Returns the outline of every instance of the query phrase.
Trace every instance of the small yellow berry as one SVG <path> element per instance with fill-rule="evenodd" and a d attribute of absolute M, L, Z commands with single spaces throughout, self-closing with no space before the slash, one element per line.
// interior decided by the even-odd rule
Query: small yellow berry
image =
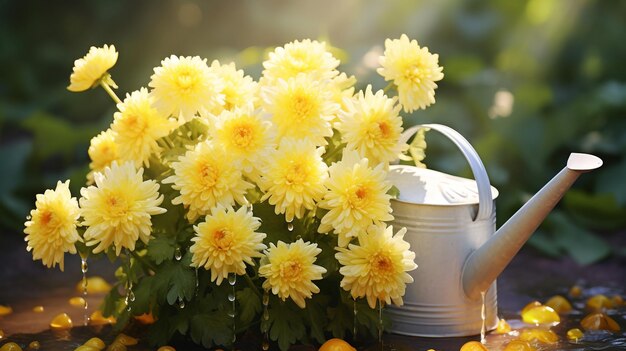
<path fill-rule="evenodd" d="M 536 351 L 536 347 L 535 349 L 528 341 L 522 340 L 513 340 L 507 344 L 503 351 Z"/>
<path fill-rule="evenodd" d="M 50 323 L 50 328 L 53 329 L 57 329 L 61 330 L 68 329 L 72 328 L 73 324 L 71 318 L 65 313 L 61 313 L 53 318 L 53 319 Z"/>
<path fill-rule="evenodd" d="M 85 304 L 85 301 L 83 297 L 73 297 L 68 300 L 68 301 L 70 305 L 74 307 L 78 307 L 83 308 Z"/>
<path fill-rule="evenodd" d="M 568 295 L 573 298 L 577 298 L 581 296 L 582 294 L 582 288 L 579 286 L 575 285 L 570 288 Z"/>
<path fill-rule="evenodd" d="M 319 349 L 319 351 L 355 351 L 357 350 L 344 340 L 336 338 L 334 338 L 326 341 Z"/>
<path fill-rule="evenodd" d="M 12 308 L 8 306 L 0 305 L 0 317 L 3 316 L 5 316 L 11 314 L 13 312 Z"/>
<path fill-rule="evenodd" d="M 156 350 L 159 351 L 176 351 L 174 347 L 167 345 L 165 346 L 160 347 Z"/>
<path fill-rule="evenodd" d="M 559 338 L 557 334 L 550 330 L 546 329 L 537 328 L 527 329 L 522 330 L 518 339 L 530 342 L 536 341 L 542 343 L 548 344 L 552 344 L 558 342 Z"/>
<path fill-rule="evenodd" d="M 466 343 L 461 347 L 460 351 L 488 351 L 488 349 L 481 343 L 477 341 L 471 341 Z"/>
<path fill-rule="evenodd" d="M 567 338 L 571 341 L 577 342 L 578 340 L 582 339 L 584 335 L 582 331 L 581 330 L 577 328 L 574 328 L 567 331 Z"/>
<path fill-rule="evenodd" d="M 613 295 L 615 296 L 611 297 L 611 303 L 613 308 L 616 308 L 621 306 L 624 305 L 624 301 L 621 295 Z"/>
<path fill-rule="evenodd" d="M 509 324 L 506 320 L 502 319 L 499 319 L 495 332 L 497 334 L 506 334 L 510 332 L 511 330 L 511 328 Z"/>
<path fill-rule="evenodd" d="M 104 349 L 106 345 L 102 339 L 95 337 L 93 337 L 85 342 L 84 345 L 94 347 L 100 350 Z"/>
<path fill-rule="evenodd" d="M 545 304 L 545 306 L 548 306 L 555 310 L 558 314 L 568 313 L 572 310 L 572 306 L 568 300 L 562 296 L 560 295 L 556 295 L 549 299 Z"/>
<path fill-rule="evenodd" d="M 541 324 L 557 324 L 560 322 L 560 318 L 558 314 L 551 307 L 547 306 L 540 306 L 529 309 L 522 313 L 522 319 L 525 323 L 538 325 Z"/>
<path fill-rule="evenodd" d="M 37 313 L 41 313 L 44 312 L 44 307 L 40 305 L 38 306 L 33 307 L 33 312 Z"/>
<path fill-rule="evenodd" d="M 604 310 L 604 309 L 608 309 L 612 307 L 612 303 L 611 302 L 605 295 L 599 294 L 591 297 L 587 300 L 586 305 L 586 309 L 592 312 L 600 312 Z"/>
<path fill-rule="evenodd" d="M 90 294 L 108 293 L 111 289 L 111 285 L 107 282 L 101 277 L 97 276 L 92 276 L 87 279 L 87 292 Z M 76 286 L 76 291 L 82 293 L 83 291 L 83 281 L 81 280 Z"/>
<path fill-rule="evenodd" d="M 97 310 L 92 313 L 90 317 L 89 324 L 95 326 L 100 325 L 111 324 L 115 324 L 116 320 L 114 316 L 105 317 L 102 315 L 102 311 L 98 310 Z"/>
<path fill-rule="evenodd" d="M 115 338 L 114 342 L 118 342 L 122 344 L 122 345 L 129 346 L 135 345 L 138 343 L 138 339 L 135 338 L 122 333 L 121 333 Z"/>
<path fill-rule="evenodd" d="M 40 343 L 37 341 L 33 341 L 29 343 L 28 348 L 34 350 L 38 350 L 40 347 Z"/>
<path fill-rule="evenodd" d="M 533 308 L 538 307 L 543 305 L 538 301 L 533 301 L 529 303 L 522 309 L 521 314 L 522 315 L 527 311 Z"/>
<path fill-rule="evenodd" d="M 127 349 L 127 347 L 121 343 L 116 341 L 115 340 L 112 344 L 107 347 L 107 351 L 126 351 Z"/>
<path fill-rule="evenodd" d="M 586 330 L 606 330 L 614 332 L 619 332 L 621 328 L 615 320 L 603 313 L 593 313 L 588 315 L 580 322 L 582 327 Z"/>
<path fill-rule="evenodd" d="M 13 342 L 9 342 L 1 346 L 0 349 L 0 351 L 22 351 L 22 348 L 17 344 Z"/>

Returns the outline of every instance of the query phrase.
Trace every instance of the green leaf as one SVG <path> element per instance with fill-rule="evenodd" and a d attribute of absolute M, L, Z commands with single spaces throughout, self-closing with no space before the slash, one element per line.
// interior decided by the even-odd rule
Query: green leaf
<path fill-rule="evenodd" d="M 578 263 L 582 265 L 587 265 L 598 261 L 608 256 L 611 252 L 610 246 L 605 241 L 585 230 L 571 223 L 571 220 L 559 212 L 554 212 L 551 216 L 551 220 L 557 229 L 554 235 L 554 240 Z"/>
<path fill-rule="evenodd" d="M 530 245 L 542 253 L 550 257 L 557 258 L 562 255 L 562 249 L 559 243 L 554 240 L 551 236 L 546 233 L 542 231 L 537 231 L 532 235 L 528 241 Z"/>
<path fill-rule="evenodd" d="M 194 272 L 190 269 L 184 268 L 182 264 L 177 264 L 174 272 L 173 273 L 170 285 L 170 289 L 167 295 L 167 300 L 170 305 L 174 304 L 178 298 L 183 298 L 187 300 L 191 300 L 193 296 L 195 288 L 195 276 Z"/>
<path fill-rule="evenodd" d="M 176 246 L 175 242 L 175 238 L 167 235 L 155 235 L 155 237 L 149 241 L 148 246 L 148 255 L 156 264 L 160 264 L 164 261 L 168 261 L 172 259 L 174 255 Z"/>
<path fill-rule="evenodd" d="M 232 339 L 232 319 L 223 312 L 219 311 L 211 313 L 197 314 L 192 317 L 190 321 L 190 332 L 192 340 L 196 343 L 201 343 L 204 347 L 209 348 L 215 345 L 228 345 Z"/>
<path fill-rule="evenodd" d="M 153 276 L 149 276 L 141 279 L 134 287 L 135 301 L 132 302 L 132 310 L 134 315 L 139 315 L 150 312 L 150 303 L 153 297 L 152 282 L 155 278 Z"/>
<path fill-rule="evenodd" d="M 35 150 L 39 158 L 47 158 L 52 155 L 59 154 L 69 158 L 78 144 L 87 144 L 92 137 L 97 134 L 99 128 L 93 127 L 84 127 L 86 126 L 77 127 L 60 118 L 51 115 L 44 112 L 36 112 L 21 124 L 23 127 L 34 133 Z"/>
<path fill-rule="evenodd" d="M 287 351 L 291 345 L 295 344 L 297 340 L 301 339 L 305 334 L 306 329 L 302 319 L 299 313 L 299 308 L 290 300 L 286 301 L 275 301 L 271 304 L 270 315 L 270 338 L 273 340 L 278 342 L 279 348 L 283 351 Z"/>
<path fill-rule="evenodd" d="M 613 194 L 618 204 L 622 207 L 626 206 L 626 180 L 626 158 L 623 158 L 620 163 L 607 167 L 604 169 L 600 170 L 597 180 L 596 190 L 601 193 Z"/>
<path fill-rule="evenodd" d="M 591 228 L 603 230 L 613 230 L 623 228 L 626 224 L 626 209 L 621 207 L 617 202 L 614 193 L 591 194 L 575 189 L 571 189 L 565 196 L 563 201 L 568 213 L 572 215 L 574 219 L 582 224 Z"/>
<path fill-rule="evenodd" d="M 329 308 L 328 311 L 329 318 L 329 322 L 326 329 L 332 333 L 333 337 L 343 339 L 345 338 L 346 332 L 352 331 L 353 322 L 353 311 L 344 304 L 340 304 L 335 308 Z"/>
<path fill-rule="evenodd" d="M 306 310 L 309 320 L 308 320 L 312 335 L 319 344 L 323 343 L 326 339 L 324 332 L 324 328 L 328 323 L 325 306 L 327 306 L 330 299 L 327 295 L 316 294 L 311 300 L 307 302 Z"/>
<path fill-rule="evenodd" d="M 238 312 L 238 316 L 242 324 L 246 324 L 250 323 L 258 313 L 260 313 L 262 306 L 261 299 L 253 289 L 248 287 L 240 290 L 236 293 L 237 297 L 237 301 L 240 306 Z"/>

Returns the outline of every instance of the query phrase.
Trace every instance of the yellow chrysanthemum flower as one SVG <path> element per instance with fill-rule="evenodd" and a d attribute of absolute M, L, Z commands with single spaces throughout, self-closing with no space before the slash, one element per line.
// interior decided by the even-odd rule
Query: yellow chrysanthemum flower
<path fill-rule="evenodd" d="M 217 144 L 208 140 L 196 145 L 194 149 L 188 151 L 175 162 L 171 164 L 175 174 L 163 180 L 163 183 L 172 183 L 173 188 L 180 191 L 180 195 L 172 200 L 172 204 L 183 204 L 187 210 L 187 217 L 192 223 L 200 216 L 209 214 L 211 209 L 219 205 L 226 207 L 232 206 L 236 203 L 241 204 L 246 203 L 244 195 L 253 185 L 243 179 L 240 167 L 236 162 L 232 162 L 231 157 Z"/>
<path fill-rule="evenodd" d="M 322 279 L 322 275 L 326 273 L 326 269 L 320 266 L 314 264 L 318 255 L 322 250 L 314 243 L 304 242 L 301 238 L 295 242 L 287 244 L 279 240 L 277 244 L 271 243 L 269 249 L 265 250 L 265 255 L 261 260 L 259 271 L 259 275 L 266 279 L 263 283 L 262 287 L 266 290 L 271 290 L 276 295 L 284 301 L 289 297 L 301 308 L 305 308 L 305 298 L 310 298 L 314 293 L 318 293 L 321 290 L 311 281 Z"/>
<path fill-rule="evenodd" d="M 152 180 L 143 181 L 143 168 L 136 169 L 132 162 L 119 164 L 115 161 L 101 173 L 96 173 L 94 177 L 96 185 L 81 189 L 80 207 L 83 220 L 82 225 L 88 227 L 83 235 L 88 247 L 97 245 L 92 251 L 96 253 L 107 250 L 113 245 L 118 256 L 123 248 L 134 250 L 137 241 L 141 240 L 145 245 L 149 241 L 152 228 L 151 216 L 166 212 L 164 208 L 158 207 L 163 201 L 163 196 L 158 194 L 159 184 Z"/>
<path fill-rule="evenodd" d="M 223 146 L 227 154 L 231 156 L 234 162 L 241 162 L 243 173 L 251 179 L 257 179 L 260 170 L 260 166 L 264 163 L 274 146 L 273 141 L 273 136 L 271 132 L 271 123 L 261 118 L 259 110 L 253 110 L 249 107 L 229 111 L 225 111 L 219 116 L 213 119 L 210 129 L 213 140 L 219 145 Z"/>
<path fill-rule="evenodd" d="M 116 134 L 110 129 L 105 130 L 107 131 L 102 132 L 95 137 L 91 139 L 90 145 L 88 149 L 88 154 L 91 160 L 89 165 L 90 171 L 87 176 L 88 183 L 89 185 L 93 184 L 94 173 L 102 171 L 114 161 L 119 160 L 120 155 L 119 154 L 118 146 L 115 140 Z"/>
<path fill-rule="evenodd" d="M 339 105 L 339 108 L 336 112 L 333 118 L 332 122 L 333 124 L 339 121 L 339 115 L 341 111 L 346 109 L 346 101 L 348 101 L 353 97 L 355 89 L 354 86 L 356 82 L 356 78 L 353 76 L 348 77 L 345 73 L 341 73 L 341 74 L 333 78 L 328 86 L 329 91 L 331 92 L 333 101 Z"/>
<path fill-rule="evenodd" d="M 43 264 L 50 268 L 58 264 L 62 272 L 64 269 L 64 256 L 65 252 L 76 254 L 75 242 L 80 240 L 76 227 L 80 215 L 78 202 L 70 193 L 69 180 L 64 183 L 58 182 L 55 190 L 47 190 L 43 193 L 36 196 L 35 209 L 30 212 L 29 220 L 25 224 L 24 234 L 26 234 L 27 250 L 33 252 L 33 260 L 41 259 Z"/>
<path fill-rule="evenodd" d="M 180 57 L 172 55 L 161 62 L 161 66 L 155 68 L 148 87 L 154 88 L 151 93 L 155 99 L 155 107 L 164 115 L 168 117 L 172 115 L 177 118 L 180 124 L 190 121 L 198 112 L 211 111 L 224 104 L 224 96 L 219 92 L 224 88 L 221 80 L 209 70 L 206 61 L 197 56 L 193 57 Z"/>
<path fill-rule="evenodd" d="M 327 50 L 325 42 L 311 41 L 309 38 L 302 41 L 294 41 L 285 45 L 284 47 L 277 47 L 274 51 L 269 54 L 269 59 L 263 62 L 264 71 L 262 73 L 264 80 L 268 80 L 270 85 L 273 80 L 282 79 L 286 80 L 296 76 L 301 73 L 305 74 L 316 80 L 324 80 L 331 79 L 338 74 L 337 68 L 340 62 Z"/>
<path fill-rule="evenodd" d="M 397 305 L 402 305 L 407 283 L 412 283 L 413 279 L 407 272 L 416 269 L 415 258 L 415 253 L 410 250 L 410 244 L 402 239 L 407 229 L 403 227 L 397 234 L 393 236 L 393 227 L 371 226 L 366 233 L 358 235 L 358 245 L 352 243 L 346 248 L 337 248 L 338 252 L 334 255 L 342 266 L 339 271 L 343 276 L 340 286 L 345 290 L 350 292 L 353 298 L 366 297 L 370 307 L 375 308 L 377 300 L 388 304 L 392 302 Z"/>
<path fill-rule="evenodd" d="M 224 95 L 224 105 L 214 105 L 212 110 L 206 111 L 214 115 L 218 115 L 224 110 L 232 111 L 236 108 L 250 107 L 257 108 L 258 92 L 259 88 L 257 83 L 249 76 L 245 75 L 244 70 L 237 70 L 234 63 L 226 64 L 220 64 L 218 60 L 214 60 L 209 68 L 210 71 L 222 81 L 223 85 L 220 93 Z"/>
<path fill-rule="evenodd" d="M 276 126 L 279 140 L 285 137 L 308 139 L 316 145 L 327 145 L 325 138 L 333 135 L 331 122 L 339 109 L 339 105 L 333 101 L 333 95 L 328 86 L 301 73 L 296 77 L 285 80 L 279 79 L 271 86 L 264 86 L 261 93 L 264 110 L 271 114 L 272 123 Z"/>
<path fill-rule="evenodd" d="M 77 59 L 74 63 L 73 72 L 70 77 L 70 84 L 67 89 L 74 92 L 79 92 L 87 90 L 96 85 L 103 79 L 108 70 L 114 66 L 118 57 L 118 53 L 113 45 L 105 45 L 101 48 L 91 47 L 89 51 L 83 58 Z M 108 84 L 116 87 L 111 79 L 107 79 Z"/>
<path fill-rule="evenodd" d="M 398 92 L 399 100 L 403 107 L 405 112 L 411 112 L 417 109 L 423 109 L 435 102 L 435 90 L 438 86 L 435 82 L 441 80 L 444 76 L 442 72 L 443 68 L 438 65 L 438 54 L 431 54 L 427 47 L 420 47 L 415 39 L 410 41 L 404 33 L 399 39 L 387 39 L 385 42 L 385 49 L 384 56 L 381 56 L 380 61 L 381 67 L 376 71 L 388 81 L 392 81 L 397 86 Z"/>
<path fill-rule="evenodd" d="M 312 210 L 325 193 L 324 182 L 328 176 L 327 167 L 320 156 L 324 153 L 323 147 L 317 148 L 309 142 L 302 140 L 284 139 L 279 147 L 267 161 L 267 169 L 264 169 L 259 185 L 265 193 L 261 201 L 268 199 L 270 204 L 275 206 L 275 214 L 285 213 L 287 222 L 293 221 L 294 217 L 302 218 L 305 209 Z"/>
<path fill-rule="evenodd" d="M 261 225 L 260 219 L 252 216 L 252 212 L 248 212 L 246 206 L 242 206 L 236 212 L 233 208 L 225 209 L 222 205 L 212 210 L 211 215 L 207 216 L 205 221 L 194 227 L 196 235 L 191 240 L 195 243 L 189 248 L 192 255 L 192 267 L 203 267 L 211 272 L 211 281 L 216 281 L 217 286 L 232 273 L 239 275 L 245 275 L 246 263 L 254 267 L 254 259 L 262 256 L 261 252 L 268 247 L 261 242 L 267 234 L 255 232 Z"/>
<path fill-rule="evenodd" d="M 356 237 L 367 229 L 370 225 L 392 220 L 390 201 L 391 196 L 386 193 L 391 187 L 391 183 L 385 180 L 386 174 L 383 168 L 383 164 L 379 164 L 373 169 L 368 166 L 367 158 L 361 158 L 353 151 L 345 150 L 342 161 L 330 166 L 329 171 L 330 176 L 326 182 L 328 191 L 318 206 L 330 210 L 322 219 L 318 231 L 322 233 L 327 233 L 332 230 L 339 235 L 338 245 L 342 247 L 347 246 L 352 237 Z"/>
<path fill-rule="evenodd" d="M 111 128 L 115 133 L 115 141 L 118 146 L 120 161 L 132 161 L 138 166 L 143 164 L 149 168 L 149 159 L 152 154 L 158 154 L 161 149 L 157 144 L 157 140 L 167 135 L 175 128 L 175 124 L 163 116 L 159 114 L 153 106 L 153 99 L 149 94 L 147 89 L 143 88 L 128 94 L 124 102 L 118 105 L 119 112 L 114 113 L 114 119 Z"/>
<path fill-rule="evenodd" d="M 402 150 L 402 146 L 399 141 L 402 130 L 402 119 L 399 115 L 400 106 L 396 104 L 395 98 L 389 98 L 380 90 L 373 94 L 371 86 L 368 85 L 365 92 L 361 91 L 351 100 L 346 100 L 346 110 L 340 114 L 340 121 L 335 126 L 341 133 L 343 142 L 347 143 L 346 148 L 358 151 L 361 156 L 369 159 L 371 165 L 375 165 L 382 162 L 389 162 L 397 159 L 398 155 Z"/>

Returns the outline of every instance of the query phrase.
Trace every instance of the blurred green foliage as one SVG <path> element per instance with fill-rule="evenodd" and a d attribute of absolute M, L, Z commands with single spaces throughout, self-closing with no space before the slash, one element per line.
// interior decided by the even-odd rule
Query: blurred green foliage
<path fill-rule="evenodd" d="M 490 1 L 349 1 L 198 1 L 186 0 L 146 1 L 88 1 L 68 3 L 0 0 L 0 225 L 4 231 L 19 232 L 36 194 L 54 186 L 57 180 L 71 179 L 73 193 L 77 195 L 87 172 L 89 140 L 110 123 L 115 107 L 103 91 L 94 90 L 78 95 L 66 91 L 74 59 L 84 56 L 90 45 L 115 44 L 121 56 L 111 72 L 122 94 L 147 85 L 153 67 L 169 54 L 199 56 L 233 62 L 257 79 L 267 48 L 305 37 L 328 40 L 343 63 L 342 70 L 357 76 L 361 88 L 370 83 L 379 88 L 386 86 L 370 63 L 372 55 L 381 54 L 385 38 L 398 38 L 402 32 L 439 54 L 446 75 L 437 92 L 437 105 L 406 116 L 406 125 L 431 122 L 447 124 L 461 132 L 476 146 L 500 195 L 498 201 L 499 223 L 506 219 L 563 166 L 570 151 L 595 153 L 606 161 L 603 168 L 581 178 L 557 211 L 531 240 L 531 244 L 552 256 L 568 254 L 582 264 L 592 263 L 612 253 L 602 234 L 623 231 L 626 225 L 626 72 L 623 35 L 626 31 L 626 2 L 570 0 Z M 429 167 L 461 175 L 470 176 L 462 156 L 446 141 L 429 134 L 426 162 Z"/>

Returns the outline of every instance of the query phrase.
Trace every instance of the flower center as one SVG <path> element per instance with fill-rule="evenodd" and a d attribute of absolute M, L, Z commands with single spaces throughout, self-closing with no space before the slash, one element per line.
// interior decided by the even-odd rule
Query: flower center
<path fill-rule="evenodd" d="M 236 127 L 235 127 L 233 132 L 234 142 L 237 146 L 241 148 L 245 148 L 249 146 L 252 142 L 253 138 L 253 133 L 251 128 L 247 125 L 241 125 Z"/>
<path fill-rule="evenodd" d="M 129 207 L 127 201 L 122 197 L 117 194 L 108 194 L 105 200 L 106 204 L 108 207 L 107 209 L 110 216 L 115 218 L 126 217 L 129 211 Z"/>
<path fill-rule="evenodd" d="M 147 127 L 147 123 L 146 125 L 145 120 L 135 115 L 130 115 L 125 118 L 125 123 L 128 130 L 133 132 L 134 135 L 142 135 L 146 129 Z"/>
<path fill-rule="evenodd" d="M 177 88 L 185 94 L 187 94 L 194 89 L 196 82 L 196 77 L 189 69 L 185 69 L 180 72 L 175 81 Z"/>
<path fill-rule="evenodd" d="M 426 73 L 421 64 L 419 62 L 414 64 L 413 64 L 405 70 L 405 76 L 404 74 L 405 79 L 412 83 L 419 84 L 425 77 L 425 73 Z"/>
<path fill-rule="evenodd" d="M 290 185 L 301 184 L 305 182 L 307 176 L 306 167 L 299 163 L 296 163 L 291 165 L 287 172 L 285 179 L 287 184 Z"/>
<path fill-rule="evenodd" d="M 280 274 L 282 278 L 290 280 L 296 280 L 301 275 L 302 269 L 302 264 L 298 261 L 288 261 L 280 263 Z"/>
<path fill-rule="evenodd" d="M 294 97 L 292 103 L 292 115 L 297 119 L 301 121 L 309 118 L 314 110 L 315 108 L 314 103 L 310 97 L 299 91 Z"/>
<path fill-rule="evenodd" d="M 232 238 L 232 234 L 229 229 L 224 228 L 222 229 L 216 230 L 213 234 L 213 238 L 215 242 L 215 245 L 221 250 L 225 250 L 230 248 L 232 244 L 233 240 Z"/>
<path fill-rule="evenodd" d="M 202 181 L 205 186 L 210 187 L 214 186 L 217 182 L 219 175 L 218 169 L 212 165 L 204 163 L 204 164 L 200 165 L 199 173 Z"/>
<path fill-rule="evenodd" d="M 368 202 L 369 194 L 369 188 L 364 185 L 358 185 L 354 191 L 351 194 L 349 201 L 351 207 L 361 209 L 365 207 Z"/>
<path fill-rule="evenodd" d="M 378 251 L 373 257 L 371 263 L 372 271 L 376 274 L 388 274 L 393 272 L 393 264 L 388 256 Z"/>
<path fill-rule="evenodd" d="M 52 219 L 53 214 L 49 211 L 45 211 L 41 214 L 40 218 L 41 222 L 44 226 L 47 226 L 49 224 Z"/>
<path fill-rule="evenodd" d="M 391 132 L 391 129 L 388 123 L 384 121 L 382 122 L 378 122 L 378 127 L 381 134 L 384 138 L 388 138 Z"/>

